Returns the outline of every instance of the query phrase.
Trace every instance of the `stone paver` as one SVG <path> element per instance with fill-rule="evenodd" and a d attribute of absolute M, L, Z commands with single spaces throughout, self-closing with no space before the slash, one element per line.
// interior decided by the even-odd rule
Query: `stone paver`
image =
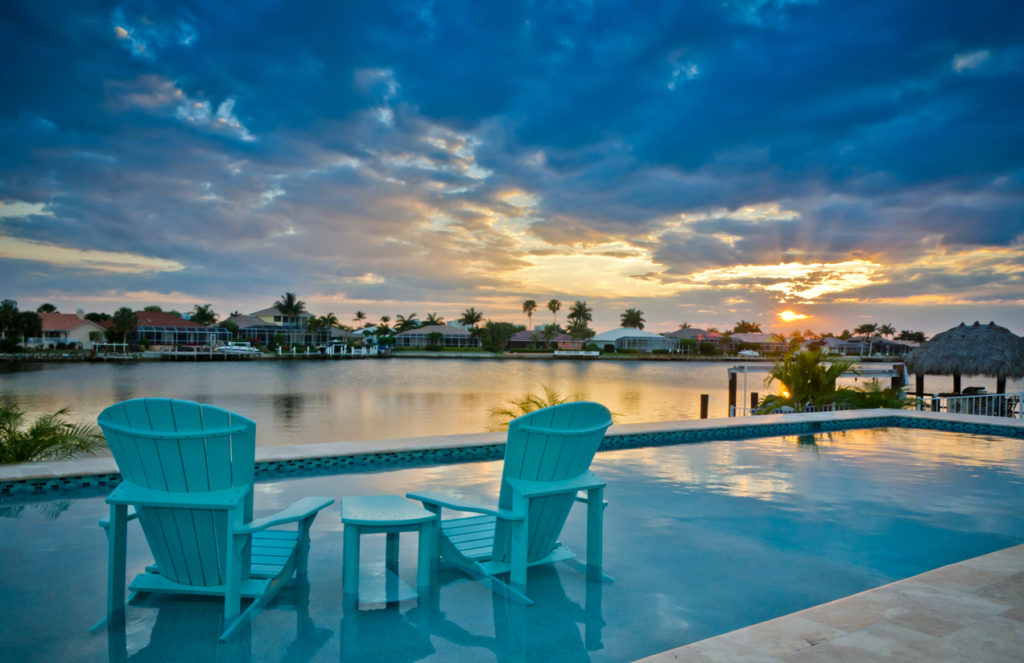
<path fill-rule="evenodd" d="M 818 663 L 874 661 L 970 661 L 978 663 L 999 663 L 1024 660 L 1024 544 L 945 567 L 862 593 L 645 658 L 642 663 L 745 661 L 759 662 Z"/>

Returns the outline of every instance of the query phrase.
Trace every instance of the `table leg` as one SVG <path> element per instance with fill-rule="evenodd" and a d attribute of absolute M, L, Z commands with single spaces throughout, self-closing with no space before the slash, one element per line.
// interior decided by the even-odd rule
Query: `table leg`
<path fill-rule="evenodd" d="M 399 532 L 386 532 L 386 539 L 385 570 L 385 596 L 388 603 L 399 600 L 399 571 L 398 567 L 399 555 Z"/>
<path fill-rule="evenodd" d="M 360 554 L 359 548 L 360 542 L 360 534 L 358 526 L 351 524 L 345 524 L 344 529 L 343 572 L 343 593 L 358 596 L 358 590 Z"/>
<path fill-rule="evenodd" d="M 436 576 L 436 562 L 437 554 L 436 549 L 438 536 L 437 532 L 438 520 L 433 520 L 420 524 L 418 538 L 417 588 L 421 596 L 429 592 Z"/>

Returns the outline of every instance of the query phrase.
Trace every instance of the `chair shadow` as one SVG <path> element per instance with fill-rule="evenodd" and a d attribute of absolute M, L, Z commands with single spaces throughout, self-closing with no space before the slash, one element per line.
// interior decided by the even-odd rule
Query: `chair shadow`
<path fill-rule="evenodd" d="M 194 597 L 174 596 L 161 596 L 154 603 L 158 601 L 157 616 L 147 645 L 133 654 L 128 654 L 126 626 L 107 628 L 109 663 L 167 663 L 175 661 L 226 661 L 245 663 L 252 660 L 252 623 L 248 625 L 226 642 L 220 642 L 218 638 L 223 630 L 223 602 L 219 600 L 198 600 Z M 311 661 L 334 634 L 330 629 L 318 628 L 309 616 L 309 583 L 304 581 L 294 581 L 284 588 L 263 614 L 275 610 L 294 609 L 296 616 L 295 637 L 286 647 L 281 660 L 290 662 Z M 137 601 L 141 605 L 150 601 L 148 597 Z"/>

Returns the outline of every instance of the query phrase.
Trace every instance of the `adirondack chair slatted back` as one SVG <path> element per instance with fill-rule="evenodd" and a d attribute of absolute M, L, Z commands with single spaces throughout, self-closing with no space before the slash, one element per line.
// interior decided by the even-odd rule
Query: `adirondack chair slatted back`
<path fill-rule="evenodd" d="M 574 402 L 542 409 L 518 418 L 510 423 L 506 447 L 501 489 L 499 495 L 499 509 L 512 509 L 512 489 L 505 484 L 506 477 L 535 481 L 558 481 L 576 477 L 587 471 L 611 421 L 610 411 L 601 404 L 590 402 Z M 553 551 L 576 495 L 555 495 L 532 500 L 529 515 L 529 528 L 527 534 L 529 542 L 528 561 L 541 558 Z M 498 561 L 509 561 L 509 528 L 507 522 L 498 521 L 491 559 Z"/>
<path fill-rule="evenodd" d="M 244 522 L 252 520 L 252 487 L 254 475 L 255 424 L 252 420 L 219 408 L 189 401 L 160 398 L 139 398 L 111 405 L 101 413 L 98 420 L 124 479 L 148 489 L 178 493 L 217 491 L 242 486 L 251 487 L 245 505 Z M 224 581 L 224 545 L 227 522 L 226 513 L 204 509 L 154 507 L 138 507 L 139 520 L 161 573 L 175 582 L 197 586 L 221 585 Z M 247 562 L 243 562 L 243 577 L 249 577 Z M 250 559 L 247 550 L 241 560 Z"/>

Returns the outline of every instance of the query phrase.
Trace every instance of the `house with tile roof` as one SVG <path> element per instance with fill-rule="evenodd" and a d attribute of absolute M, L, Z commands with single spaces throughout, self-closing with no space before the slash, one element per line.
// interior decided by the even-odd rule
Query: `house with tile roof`
<path fill-rule="evenodd" d="M 270 345 L 283 337 L 282 344 L 288 346 L 302 345 L 311 346 L 326 344 L 331 340 L 331 330 L 327 329 L 309 330 L 309 322 L 315 316 L 305 311 L 295 316 L 285 316 L 275 305 L 249 314 L 234 316 L 228 319 L 239 327 L 238 336 L 257 345 Z"/>
<path fill-rule="evenodd" d="M 394 347 L 425 347 L 430 344 L 430 334 L 440 334 L 438 338 L 442 347 L 470 347 L 475 348 L 480 346 L 480 341 L 464 328 L 451 325 L 430 325 L 414 329 L 410 329 L 395 335 L 394 340 Z"/>
<path fill-rule="evenodd" d="M 676 350 L 679 346 L 679 340 L 662 335 L 634 328 L 619 328 L 598 334 L 591 338 L 590 342 L 596 344 L 598 348 L 603 349 L 610 345 L 616 350 L 632 350 L 645 353 L 657 350 Z"/>
<path fill-rule="evenodd" d="M 28 346 L 41 348 L 54 347 L 60 343 L 67 345 L 73 344 L 83 349 L 92 349 L 94 342 L 103 342 L 105 329 L 97 323 L 84 318 L 84 311 L 80 310 L 76 314 L 53 312 L 55 313 L 39 313 L 42 322 L 41 327 L 41 336 L 28 339 Z"/>
<path fill-rule="evenodd" d="M 170 312 L 142 310 L 133 312 L 139 322 L 131 343 L 142 344 L 147 343 L 154 349 L 172 348 L 183 345 L 216 347 L 225 344 L 231 340 L 231 331 L 218 326 L 204 326 Z M 102 322 L 102 326 L 109 329 L 112 325 L 112 320 Z"/>
<path fill-rule="evenodd" d="M 583 343 L 564 333 L 557 333 L 548 341 L 544 336 L 544 327 L 538 327 L 533 330 L 522 330 L 512 335 L 509 339 L 509 348 L 527 348 L 532 346 L 536 348 L 555 347 L 559 349 L 582 349 Z"/>

